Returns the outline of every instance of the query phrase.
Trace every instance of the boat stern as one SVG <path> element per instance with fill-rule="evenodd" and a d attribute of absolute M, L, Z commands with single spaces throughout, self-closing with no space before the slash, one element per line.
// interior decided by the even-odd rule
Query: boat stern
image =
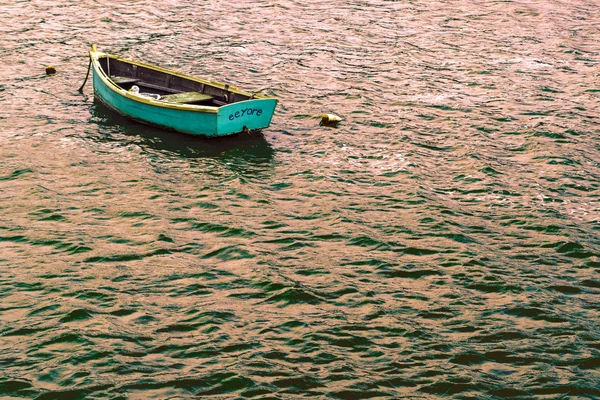
<path fill-rule="evenodd" d="M 259 98 L 235 103 L 223 106 L 218 109 L 217 128 L 219 136 L 241 132 L 248 130 L 252 131 L 266 128 L 270 125 L 277 103 L 277 99 L 271 98 Z"/>

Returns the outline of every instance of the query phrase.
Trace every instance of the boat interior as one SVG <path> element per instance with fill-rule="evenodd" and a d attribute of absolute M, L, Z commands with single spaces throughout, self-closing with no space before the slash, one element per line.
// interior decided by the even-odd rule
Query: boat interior
<path fill-rule="evenodd" d="M 253 94 L 229 90 L 228 85 L 221 87 L 175 75 L 165 72 L 127 62 L 123 60 L 106 57 L 98 58 L 101 67 L 107 76 L 120 87 L 126 90 L 131 90 L 133 86 L 137 86 L 140 93 L 156 97 L 160 96 L 160 101 L 175 104 L 190 104 L 216 107 L 251 99 Z"/>

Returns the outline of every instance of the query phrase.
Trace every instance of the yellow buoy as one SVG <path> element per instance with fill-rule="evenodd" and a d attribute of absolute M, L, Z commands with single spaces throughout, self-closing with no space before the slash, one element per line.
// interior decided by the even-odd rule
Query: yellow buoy
<path fill-rule="evenodd" d="M 322 125 L 335 127 L 336 126 L 342 121 L 341 117 L 334 114 L 323 114 L 322 117 L 320 125 L 321 124 Z"/>
<path fill-rule="evenodd" d="M 50 65 L 51 66 L 47 66 L 45 69 L 47 75 L 52 75 L 56 73 L 56 69 L 55 67 Z"/>

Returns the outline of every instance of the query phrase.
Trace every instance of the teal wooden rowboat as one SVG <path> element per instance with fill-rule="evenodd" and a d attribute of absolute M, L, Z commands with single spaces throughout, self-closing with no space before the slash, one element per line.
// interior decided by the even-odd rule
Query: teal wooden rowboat
<path fill-rule="evenodd" d="M 259 94 L 254 94 L 223 83 L 212 82 L 148 64 L 97 51 L 96 46 L 92 45 L 90 52 L 90 59 L 95 97 L 111 109 L 131 119 L 154 126 L 187 134 L 211 137 L 229 135 L 237 133 L 258 131 L 269 126 L 277 103 L 277 99 Z"/>

